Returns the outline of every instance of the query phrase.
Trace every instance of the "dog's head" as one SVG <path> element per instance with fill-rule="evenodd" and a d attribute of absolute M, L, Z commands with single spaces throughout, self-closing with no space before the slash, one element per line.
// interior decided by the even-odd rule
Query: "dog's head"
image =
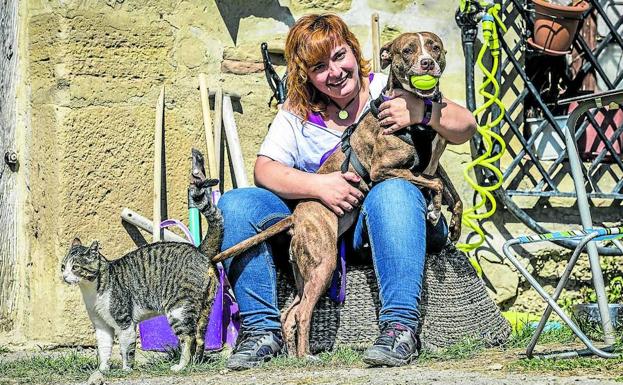
<path fill-rule="evenodd" d="M 442 74 L 445 68 L 446 63 L 445 56 L 446 52 L 444 48 L 441 38 L 435 34 L 430 32 L 417 32 L 415 33 L 404 33 L 382 47 L 380 52 L 381 64 L 383 69 L 391 64 L 391 73 L 390 78 L 393 82 L 393 86 L 398 86 L 419 96 L 425 98 L 435 98 L 439 93 L 439 88 L 438 81 L 431 89 L 419 89 L 414 86 L 411 81 L 412 76 L 430 75 L 437 80 Z"/>

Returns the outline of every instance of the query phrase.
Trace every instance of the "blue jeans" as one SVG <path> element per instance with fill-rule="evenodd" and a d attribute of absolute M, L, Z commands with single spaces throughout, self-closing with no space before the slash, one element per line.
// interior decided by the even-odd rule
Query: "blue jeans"
<path fill-rule="evenodd" d="M 369 244 L 380 292 L 381 310 L 379 316 L 379 322 L 398 322 L 417 330 L 420 315 L 418 307 L 421 293 L 426 249 L 439 251 L 447 240 L 447 226 L 443 217 L 434 228 L 425 219 L 427 202 L 420 190 L 412 184 L 402 179 L 391 179 L 375 185 L 364 199 L 354 231 L 347 233 L 352 235 L 351 249 L 356 252 L 364 252 L 364 244 Z M 285 262 L 277 258 L 287 259 L 287 253 L 274 253 L 268 243 L 263 243 L 234 258 L 225 261 L 224 265 L 240 309 L 243 330 L 280 330 L 280 314 L 277 302 L 276 264 Z M 224 236 L 222 250 L 226 249 L 254 235 L 291 214 L 294 202 L 287 202 L 268 190 L 253 187 L 230 190 L 221 197 L 218 206 L 222 211 L 224 219 Z"/>

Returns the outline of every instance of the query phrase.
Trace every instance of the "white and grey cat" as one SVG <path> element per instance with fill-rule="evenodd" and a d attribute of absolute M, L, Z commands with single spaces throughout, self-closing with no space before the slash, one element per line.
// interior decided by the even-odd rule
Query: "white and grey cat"
<path fill-rule="evenodd" d="M 204 348 L 204 332 L 218 285 L 217 271 L 210 258 L 219 251 L 223 232 L 223 219 L 220 212 L 210 201 L 207 188 L 216 183 L 208 179 L 202 187 L 191 187 L 191 196 L 208 221 L 209 231 L 198 248 L 188 243 L 160 242 L 143 246 L 113 261 L 106 259 L 99 251 L 98 242 L 93 242 L 89 247 L 83 246 L 78 238 L 74 239 L 68 253 L 63 260 L 61 268 L 64 281 L 70 284 L 77 284 L 81 290 L 88 314 L 94 326 L 98 349 L 99 371 L 108 371 L 114 334 L 118 334 L 124 370 L 131 370 L 134 362 L 136 335 L 136 325 L 141 321 L 159 314 L 164 314 L 180 342 L 181 352 L 180 362 L 170 368 L 174 371 L 182 370 L 189 362 L 194 352 L 196 361 L 201 358 Z"/>

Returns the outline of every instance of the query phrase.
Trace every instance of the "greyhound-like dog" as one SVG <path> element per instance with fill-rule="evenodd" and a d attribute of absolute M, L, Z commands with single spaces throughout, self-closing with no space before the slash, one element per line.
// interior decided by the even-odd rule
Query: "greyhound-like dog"
<path fill-rule="evenodd" d="M 376 115 L 382 97 L 371 103 L 370 110 L 358 123 L 347 128 L 342 138 L 342 151 L 335 151 L 318 169 L 317 173 L 330 173 L 340 170 L 357 172 L 362 178 L 357 187 L 366 195 L 372 184 L 393 178 L 402 178 L 432 192 L 432 199 L 428 220 L 436 223 L 440 216 L 442 198 L 447 201 L 453 213 L 449 228 L 451 241 L 456 241 L 460 234 L 461 201 L 443 169 L 439 165 L 439 160 L 447 141 L 437 134 L 431 142 L 432 135 L 420 135 L 424 131 L 433 132 L 430 128 L 422 130 L 413 130 L 406 140 L 398 135 L 384 135 Z M 279 233 L 288 229 L 292 237 L 290 252 L 298 293 L 294 300 L 281 316 L 283 331 L 289 354 L 295 354 L 300 357 L 310 355 L 309 340 L 312 312 L 318 300 L 327 290 L 337 263 L 337 238 L 353 224 L 358 214 L 357 209 L 340 217 L 317 200 L 302 200 L 296 207 L 292 215 L 255 236 L 248 239 L 215 256 L 212 260 L 216 262 L 235 256 Z M 428 91 L 414 89 L 410 80 L 413 75 L 430 75 L 438 79 L 445 67 L 445 52 L 441 38 L 429 32 L 404 33 L 381 49 L 382 68 L 392 64 L 387 89 L 402 88 L 424 98 L 430 98 L 439 96 L 438 84 Z M 425 137 L 432 146 L 430 160 L 425 166 L 413 143 L 419 144 Z"/>

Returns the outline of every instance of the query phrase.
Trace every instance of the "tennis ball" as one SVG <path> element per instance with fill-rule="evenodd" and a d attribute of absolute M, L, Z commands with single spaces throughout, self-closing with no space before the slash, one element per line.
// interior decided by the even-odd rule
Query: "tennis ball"
<path fill-rule="evenodd" d="M 429 75 L 415 75 L 410 77 L 410 81 L 413 86 L 417 89 L 424 90 L 429 90 L 433 88 L 437 85 L 439 79 Z"/>

